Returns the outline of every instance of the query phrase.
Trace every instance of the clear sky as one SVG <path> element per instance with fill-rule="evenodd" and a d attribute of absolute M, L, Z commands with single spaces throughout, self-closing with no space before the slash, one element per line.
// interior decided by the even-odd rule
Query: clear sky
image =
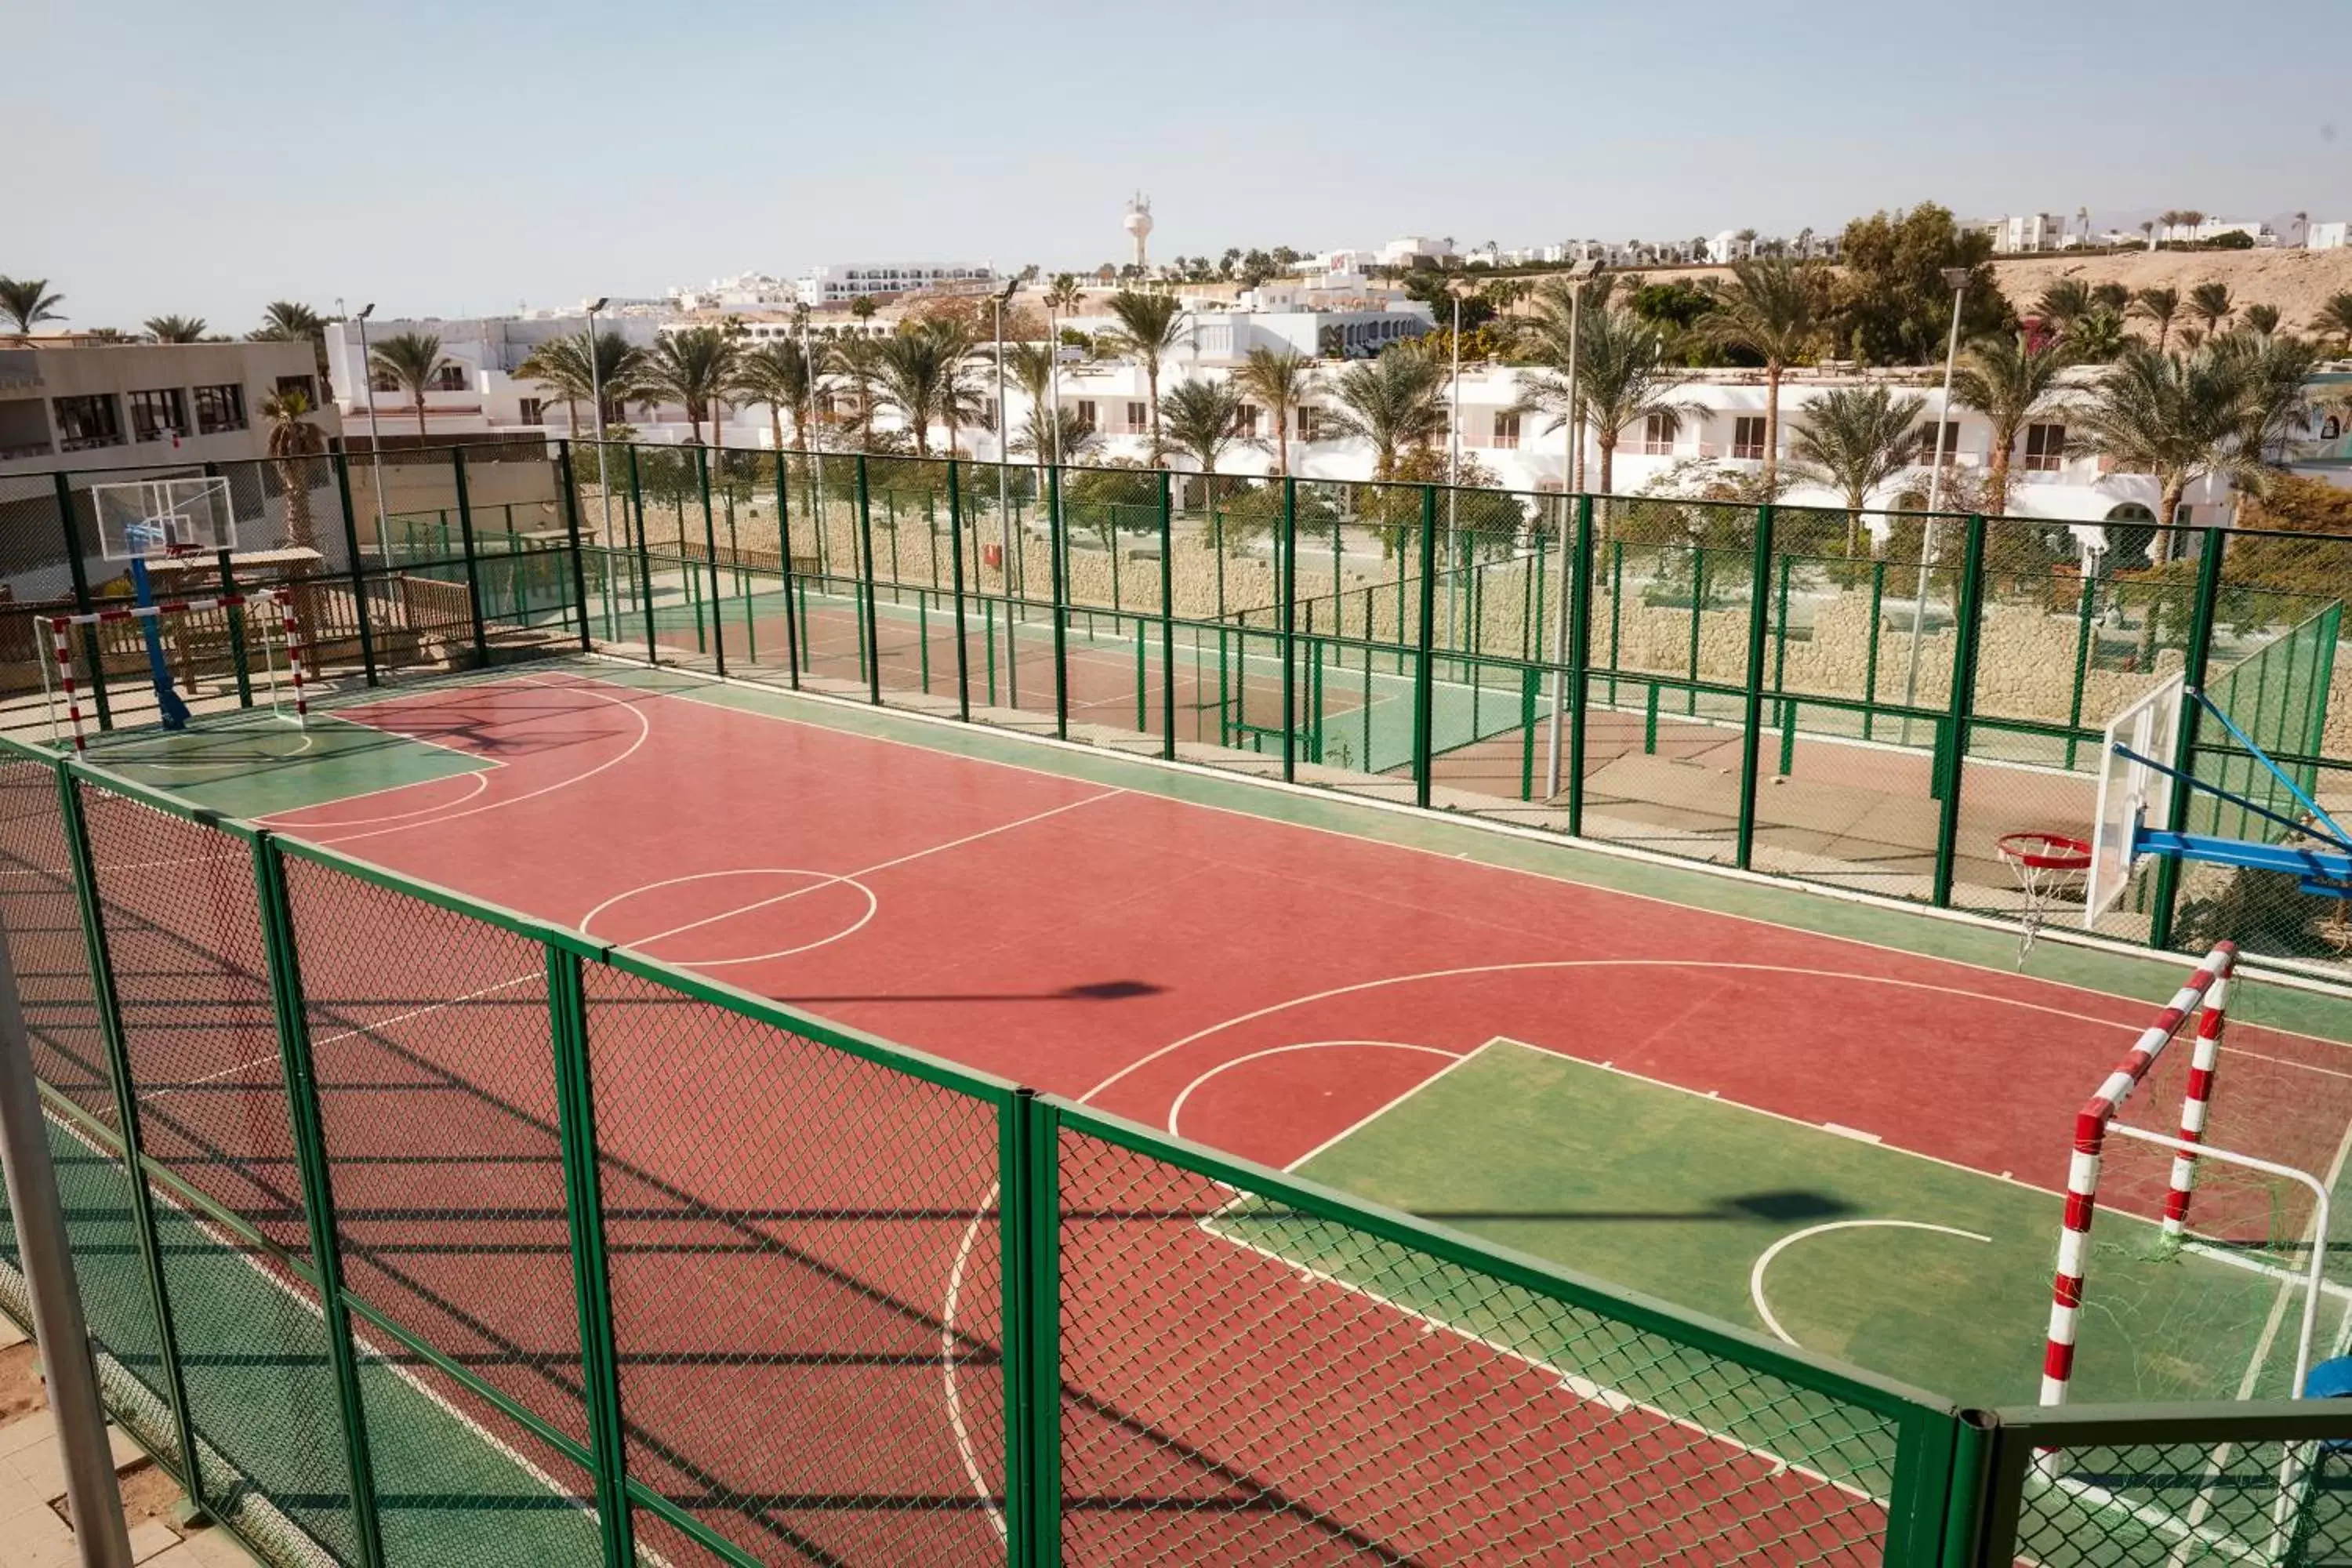
<path fill-rule="evenodd" d="M 0 195 L 0 274 L 49 278 L 75 326 L 123 326 L 174 311 L 241 331 L 270 299 L 376 300 L 383 316 L 486 312 L 604 293 L 633 296 L 749 268 L 791 275 L 819 260 L 963 260 L 1083 268 L 1122 257 L 1121 204 L 1139 186 L 1154 200 L 1156 258 L 1286 243 L 1306 251 L 1418 232 L 1474 243 L 1833 229 L 1853 214 L 1937 199 L 1966 216 L 2091 206 L 2095 219 L 2180 205 L 2233 216 L 2352 217 L 2352 107 L 2341 91 L 2352 7 L 2346 0 L 1983 0 L 1945 6 L 1838 0 L 1265 5 L 1196 0 L 1175 5 L 606 0 L 325 0 L 293 7 L 240 0 L 23 0 L 9 23 L 10 176 Z"/>

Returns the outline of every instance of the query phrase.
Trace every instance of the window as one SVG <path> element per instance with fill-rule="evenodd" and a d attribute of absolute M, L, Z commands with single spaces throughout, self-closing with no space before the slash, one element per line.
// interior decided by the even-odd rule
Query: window
<path fill-rule="evenodd" d="M 1498 448 L 1517 448 L 1520 440 L 1520 416 L 1515 412 L 1501 412 L 1493 416 L 1493 445 Z"/>
<path fill-rule="evenodd" d="M 1080 425 L 1090 431 L 1098 427 L 1098 410 L 1097 403 L 1092 400 L 1080 400 L 1077 405 L 1077 418 Z M 1135 406 L 1130 405 L 1130 411 Z"/>
<path fill-rule="evenodd" d="M 1233 430 L 1234 436 L 1244 439 L 1254 439 L 1257 434 L 1261 411 L 1256 405 L 1244 403 L 1237 406 Z"/>
<path fill-rule="evenodd" d="M 998 404 L 992 396 L 982 399 L 982 423 L 992 428 L 998 425 Z"/>
<path fill-rule="evenodd" d="M 186 429 L 184 400 L 177 387 L 134 391 L 127 395 L 134 440 L 144 442 L 174 438 Z"/>
<path fill-rule="evenodd" d="M 1147 403 L 1140 401 L 1129 401 L 1126 405 L 1126 430 L 1128 434 L 1138 435 L 1147 433 L 1149 426 L 1149 410 Z"/>
<path fill-rule="evenodd" d="M 1939 427 L 1941 432 L 1943 462 L 1949 464 L 1956 460 L 1959 448 L 1959 426 L 1958 421 L 1948 421 L 1939 426 L 1933 421 L 1921 426 L 1918 437 L 1918 463 L 1932 465 L 1936 462 Z"/>
<path fill-rule="evenodd" d="M 432 375 L 430 390 L 443 392 L 463 392 L 469 389 L 464 367 L 456 363 L 437 365 Z"/>
<path fill-rule="evenodd" d="M 1673 452 L 1675 431 L 1673 416 L 1660 413 L 1653 413 L 1645 416 L 1642 449 L 1644 455 L 1654 456 L 1669 455 Z"/>
<path fill-rule="evenodd" d="M 519 400 L 520 422 L 525 425 L 538 425 L 543 423 L 544 400 L 535 397 L 523 397 Z"/>
<path fill-rule="evenodd" d="M 1301 406 L 1297 411 L 1297 437 L 1302 442 L 1311 442 L 1319 438 L 1318 410 L 1311 406 Z"/>
<path fill-rule="evenodd" d="M 388 372 L 379 370 L 371 376 L 370 384 L 373 392 L 379 394 L 394 394 L 402 391 L 399 380 Z"/>
<path fill-rule="evenodd" d="M 2065 429 L 2063 424 L 2049 423 L 2029 424 L 2026 435 L 2025 468 L 2035 471 L 2055 471 L 2060 468 L 2064 455 Z"/>
<path fill-rule="evenodd" d="M 198 434 L 215 434 L 245 429 L 247 425 L 243 387 L 236 383 L 194 388 L 196 427 Z"/>
<path fill-rule="evenodd" d="M 69 452 L 124 443 L 115 402 L 110 394 L 57 397 L 52 404 L 60 439 L 60 451 Z"/>
<path fill-rule="evenodd" d="M 1760 416 L 1739 416 L 1736 418 L 1732 456 L 1736 459 L 1761 460 L 1765 456 L 1767 419 Z"/>
<path fill-rule="evenodd" d="M 276 378 L 276 393 L 282 397 L 293 393 L 300 395 L 308 407 L 315 410 L 321 406 L 316 392 L 315 378 L 309 375 L 283 375 Z"/>

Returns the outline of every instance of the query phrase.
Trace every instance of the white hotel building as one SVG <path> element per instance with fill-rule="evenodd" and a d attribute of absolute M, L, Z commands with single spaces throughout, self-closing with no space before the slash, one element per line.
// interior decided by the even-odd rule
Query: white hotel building
<path fill-rule="evenodd" d="M 812 308 L 846 304 L 861 297 L 879 301 L 919 290 L 966 293 L 982 292 L 999 284 L 998 275 L 991 266 L 918 263 L 844 263 L 815 266 L 797 284 L 798 301 Z"/>

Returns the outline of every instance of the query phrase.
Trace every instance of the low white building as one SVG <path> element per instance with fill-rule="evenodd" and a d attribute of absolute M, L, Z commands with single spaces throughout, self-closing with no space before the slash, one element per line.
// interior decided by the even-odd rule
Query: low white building
<path fill-rule="evenodd" d="M 1375 263 L 1384 268 L 1408 269 L 1419 267 L 1438 267 L 1457 257 L 1451 241 L 1417 235 L 1407 235 L 1391 239 L 1381 247 Z"/>
<path fill-rule="evenodd" d="M 2305 247 L 2317 250 L 2341 248 L 2352 244 L 2352 223 L 2337 222 L 2315 222 L 2308 225 L 2305 233 Z"/>
<path fill-rule="evenodd" d="M 2069 224 L 2063 215 L 2037 212 L 2011 216 L 1987 223 L 1983 226 L 1996 254 L 2030 254 L 2053 252 L 2070 247 Z"/>
<path fill-rule="evenodd" d="M 798 301 L 813 307 L 846 303 L 857 298 L 880 300 L 919 290 L 981 292 L 999 283 L 997 272 L 991 266 L 919 263 L 844 263 L 818 265 L 799 279 L 796 288 Z"/>
<path fill-rule="evenodd" d="M 550 428 L 562 434 L 567 412 L 551 387 L 515 374 L 534 348 L 558 338 L 580 334 L 588 326 L 583 313 L 520 317 L 410 320 L 374 318 L 363 323 L 371 351 L 396 333 L 427 334 L 439 339 L 441 362 L 424 395 L 424 437 L 509 429 Z M 415 395 L 380 370 L 366 387 L 361 380 L 361 321 L 348 320 L 328 323 L 326 347 L 334 405 L 354 436 L 365 436 L 371 396 L 377 429 L 385 438 L 419 437 Z M 667 322 L 662 316 L 641 312 L 609 314 L 598 312 L 598 332 L 617 332 L 635 346 L 650 347 Z M 593 411 L 579 409 L 583 430 L 593 425 Z"/>
<path fill-rule="evenodd" d="M 73 333 L 0 342 L 0 473 L 232 461 L 267 456 L 268 430 L 261 405 L 277 394 L 299 390 L 315 411 L 309 418 L 331 436 L 341 434 L 334 410 L 320 398 L 311 345 L 304 342 L 238 342 L 189 344 L 102 344 Z"/>

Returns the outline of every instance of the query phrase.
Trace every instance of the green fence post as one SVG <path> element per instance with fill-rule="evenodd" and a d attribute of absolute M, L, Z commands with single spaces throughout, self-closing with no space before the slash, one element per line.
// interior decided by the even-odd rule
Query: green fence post
<path fill-rule="evenodd" d="M 788 677 L 791 689 L 798 689 L 801 683 L 801 655 L 795 600 L 789 496 L 788 458 L 781 449 L 776 457 L 776 487 L 782 606 L 788 658 Z"/>
<path fill-rule="evenodd" d="M 331 458 L 341 510 L 352 599 L 366 685 L 373 688 L 379 684 L 379 674 L 375 660 L 364 573 L 356 526 L 347 454 L 340 449 Z"/>
<path fill-rule="evenodd" d="M 1706 594 L 1706 551 L 1694 545 L 1691 586 L 1691 610 L 1688 637 L 1685 706 L 1686 715 L 1696 716 L 1701 637 L 1701 607 Z"/>
<path fill-rule="evenodd" d="M 635 518 L 634 547 L 637 564 L 648 659 L 649 664 L 658 665 L 658 644 L 647 527 L 645 514 L 639 460 L 635 444 L 626 447 L 629 487 L 629 505 L 625 516 L 625 527 L 631 512 Z"/>
<path fill-rule="evenodd" d="M 1612 539 L 1612 601 L 1610 624 L 1609 664 L 1610 673 L 1610 702 L 1613 706 L 1619 699 L 1617 677 L 1621 663 L 1621 641 L 1623 576 L 1623 543 L 1622 540 Z"/>
<path fill-rule="evenodd" d="M 959 461 L 950 456 L 947 463 L 947 492 L 950 544 L 958 719 L 970 721 L 969 658 L 963 542 L 961 530 L 960 472 Z M 935 533 L 931 539 L 933 570 L 936 574 Z"/>
<path fill-rule="evenodd" d="M 718 553 L 708 447 L 695 447 L 696 471 L 703 516 L 711 626 L 710 647 L 717 675 L 723 679 L 727 676 L 724 646 L 724 596 Z"/>
<path fill-rule="evenodd" d="M 871 704 L 882 705 L 881 677 L 876 584 L 877 574 L 872 538 L 868 461 L 866 453 L 856 455 L 855 470 L 860 587 L 860 602 L 864 611 L 863 644 Z"/>
<path fill-rule="evenodd" d="M 463 447 L 451 447 L 450 455 L 458 515 L 474 647 L 478 666 L 488 664 L 486 628 L 478 576 L 478 563 L 472 519 Z"/>
<path fill-rule="evenodd" d="M 2188 690 L 2201 690 L 2206 682 L 2227 538 L 2225 531 L 2210 527 L 2200 531 L 2199 571 L 2189 639 L 2185 652 L 2183 679 Z M 2175 856 L 2158 857 L 2153 893 L 2149 945 L 2161 949 L 2172 945 L 2180 877 L 2180 862 Z M 2184 704 L 2171 764 L 2181 773 L 2194 774 L 2201 708 L 2193 701 Z M 2184 786 L 2171 789 L 2165 828 L 2180 832 L 2187 823 L 2194 792 Z"/>
<path fill-rule="evenodd" d="M 53 489 L 58 509 L 63 547 L 69 570 L 77 615 L 93 614 L 94 605 L 75 516 L 73 492 L 68 475 L 62 470 L 52 474 Z M 93 623 L 82 626 L 83 653 L 89 663 L 90 693 L 101 731 L 111 731 L 112 723 L 105 678 L 102 647 L 97 625 Z"/>
<path fill-rule="evenodd" d="M 1745 870 L 1752 864 L 1762 725 L 1768 613 L 1772 602 L 1767 587 L 1770 581 L 1775 516 L 1773 505 L 1767 503 L 1757 507 L 1750 585 L 1750 622 L 1748 640 L 1735 864 Z M 1781 601 L 1785 608 L 1785 561 Z"/>
<path fill-rule="evenodd" d="M 1279 600 L 1283 668 L 1282 679 L 1283 776 L 1286 782 L 1295 782 L 1297 774 L 1297 596 L 1296 479 L 1286 475 L 1283 480 L 1281 533 L 1276 551 L 1277 592 Z"/>
<path fill-rule="evenodd" d="M 559 483 L 562 489 L 574 597 L 579 609 L 581 649 L 584 653 L 591 650 L 593 643 L 589 605 L 584 573 L 583 550 L 570 440 L 566 439 L 558 442 Z"/>
<path fill-rule="evenodd" d="M 1936 907 L 1949 907 L 1954 879 L 1956 851 L 1969 722 L 1981 634 L 1980 609 L 1986 521 L 1981 514 L 1969 517 L 1957 616 L 1956 646 L 1950 675 L 1951 686 L 1945 726 L 1945 754 L 1932 893 Z"/>
<path fill-rule="evenodd" d="M 1426 808 L 1431 805 L 1433 766 L 1431 752 L 1433 724 L 1434 676 L 1433 646 L 1435 584 L 1435 492 L 1433 486 L 1423 485 L 1421 510 L 1419 622 L 1416 637 L 1414 731 L 1412 753 L 1416 805 Z"/>
<path fill-rule="evenodd" d="M 1068 702 L 1065 563 L 1066 532 L 1061 495 L 1060 468 L 1057 464 L 1048 469 L 1048 509 L 1050 584 L 1052 595 L 1052 625 L 1055 669 L 1056 736 L 1067 739 Z"/>
<path fill-rule="evenodd" d="M 1589 493 L 1577 499 L 1570 605 L 1570 622 L 1567 663 L 1568 701 L 1563 705 L 1562 722 L 1569 723 L 1567 766 L 1568 831 L 1572 837 L 1581 833 L 1591 675 L 1591 607 L 1595 555 L 1592 500 Z M 1571 548 L 1571 541 L 1563 540 L 1562 549 Z"/>
<path fill-rule="evenodd" d="M 1871 604 L 1865 659 L 1866 663 L 1863 737 L 1865 742 L 1871 739 L 1874 712 L 1880 644 L 1881 617 L 1885 580 L 1886 562 L 1880 558 L 1873 565 Z"/>
<path fill-rule="evenodd" d="M 1775 644 L 1772 682 L 1776 708 L 1785 700 L 1785 668 L 1791 557 L 1783 554 L 1780 561 L 1778 589 L 1773 624 Z"/>
<path fill-rule="evenodd" d="M 600 1530 L 607 1568 L 628 1568 L 636 1562 L 632 1513 L 626 1491 L 626 1448 L 604 1223 L 587 1011 L 581 956 L 551 942 L 544 951 L 561 1152 L 564 1177 L 576 1311 L 583 1358 L 583 1377 Z"/>
<path fill-rule="evenodd" d="M 1995 1419 L 1990 1413 L 1962 1409 L 1953 1424 L 1948 1482 L 1943 1490 L 1944 1508 L 1940 1542 L 1919 1542 L 1921 1559 L 1957 1568 L 1982 1562 L 1984 1530 L 1988 1518 Z M 1931 1558 L 1925 1549 L 1932 1544 L 1938 1549 Z"/>
<path fill-rule="evenodd" d="M 224 616 L 229 636 L 231 665 L 241 709 L 253 707 L 244 609 L 235 605 L 225 607 Z M 232 552 L 222 548 L 215 555 L 220 594 L 224 598 L 236 597 L 240 592 L 234 574 Z M 223 477 L 219 463 L 208 460 L 202 466 L 205 476 L 215 479 Z"/>
<path fill-rule="evenodd" d="M 381 1568 L 384 1559 L 365 1403 L 344 1289 L 338 1217 L 310 1042 L 297 940 L 281 853 L 272 835 L 264 831 L 252 839 L 253 867 L 278 1039 L 298 1180 L 300 1187 L 350 1479 L 352 1529 L 367 1568 Z"/>
<path fill-rule="evenodd" d="M 2077 620 L 2077 641 L 2068 720 L 2069 731 L 2080 728 L 2084 688 L 2088 671 L 2095 605 L 2096 578 L 2084 574 L 2079 580 Z M 2066 768 L 2071 772 L 2076 763 L 2078 741 L 2071 732 L 2066 743 Z"/>
<path fill-rule="evenodd" d="M 1172 482 L 1170 473 L 1163 468 L 1158 475 L 1161 657 L 1163 739 L 1161 755 L 1171 760 L 1176 756 L 1176 674 L 1174 659 L 1174 618 L 1172 562 Z"/>
<path fill-rule="evenodd" d="M 178 1336 L 145 1168 L 140 1100 L 128 1054 L 128 1046 L 83 805 L 71 765 L 62 757 L 55 763 L 63 825 L 98 1017 L 122 1145 L 134 1232 L 158 1331 L 158 1356 L 165 1399 L 182 1460 L 181 1480 L 197 1514 L 208 1510 L 197 1439 L 188 1398 Z"/>
<path fill-rule="evenodd" d="M 1001 1336 L 1007 1432 L 1006 1480 L 1008 1562 L 1015 1568 L 1043 1568 L 1061 1563 L 1059 1194 L 1058 1163 L 1059 1112 L 1053 1103 L 1023 1088 L 1001 1102 L 999 1124 L 1001 1268 L 1003 1276 Z"/>

